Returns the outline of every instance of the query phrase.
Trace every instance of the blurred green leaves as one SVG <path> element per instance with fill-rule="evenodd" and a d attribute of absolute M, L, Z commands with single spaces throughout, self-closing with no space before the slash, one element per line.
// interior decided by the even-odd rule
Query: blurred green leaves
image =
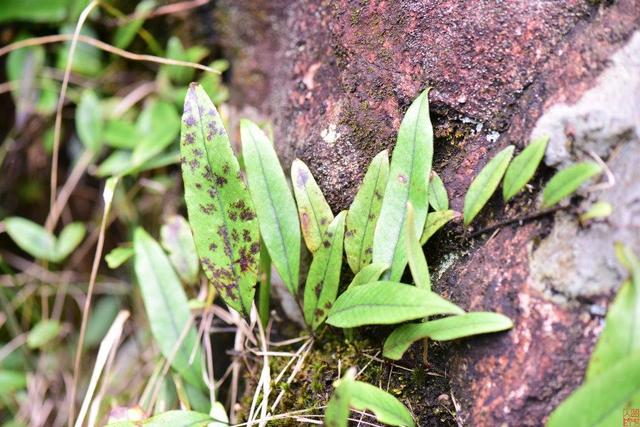
<path fill-rule="evenodd" d="M 84 224 L 80 223 L 70 223 L 62 230 L 58 238 L 38 224 L 24 218 L 18 217 L 10 217 L 3 220 L 7 232 L 14 242 L 23 250 L 35 258 L 58 263 L 63 261 L 78 245 L 84 237 L 86 230 Z"/>

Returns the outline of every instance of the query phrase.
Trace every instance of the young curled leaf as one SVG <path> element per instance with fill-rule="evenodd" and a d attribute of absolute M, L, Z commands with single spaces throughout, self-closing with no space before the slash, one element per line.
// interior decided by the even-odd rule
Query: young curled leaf
<path fill-rule="evenodd" d="M 319 249 L 322 243 L 323 235 L 327 228 L 334 218 L 333 214 L 320 189 L 307 166 L 300 159 L 295 159 L 292 164 L 291 169 L 291 176 L 302 232 L 307 247 L 313 254 Z"/>
<path fill-rule="evenodd" d="M 565 198 L 572 194 L 584 183 L 589 179 L 601 172 L 601 167 L 597 164 L 593 162 L 582 162 L 569 167 L 558 172 L 552 177 L 543 190 L 543 199 L 542 208 L 550 208 Z"/>
<path fill-rule="evenodd" d="M 544 137 L 533 140 L 519 155 L 517 155 L 513 160 L 508 167 L 504 176 L 503 187 L 503 198 L 506 202 L 516 195 L 531 179 L 534 175 L 544 155 L 549 139 L 548 137 Z"/>
<path fill-rule="evenodd" d="M 404 227 L 407 214 L 406 210 L 407 202 L 411 202 L 415 210 L 415 228 L 421 231 L 426 220 L 428 205 L 428 182 L 431 170 L 433 151 L 433 131 L 429 115 L 428 90 L 426 90 L 415 99 L 407 111 L 401 123 L 391 161 L 388 181 L 385 191 L 379 218 L 374 232 L 373 261 L 390 265 L 390 269 L 384 276 L 393 280 L 399 280 L 404 272 L 407 262 Z"/>
<path fill-rule="evenodd" d="M 374 157 L 363 180 L 362 184 L 349 209 L 346 220 L 346 229 L 344 243 L 347 260 L 352 271 L 356 274 L 365 266 L 371 263 L 374 232 L 378 218 L 387 181 L 389 168 L 388 154 L 385 150 Z"/>
<path fill-rule="evenodd" d="M 432 170 L 429 185 L 429 205 L 436 211 L 444 211 L 449 209 L 449 205 L 448 196 L 446 189 L 439 175 Z"/>
<path fill-rule="evenodd" d="M 293 295 L 297 295 L 298 289 L 301 239 L 300 232 L 300 226 L 297 214 L 295 202 L 274 148 L 265 133 L 254 123 L 248 120 L 242 120 L 240 125 L 243 155 L 249 190 L 255 205 L 262 238 L 273 263 L 278 271 L 286 286 Z"/>
<path fill-rule="evenodd" d="M 364 285 L 369 283 L 378 281 L 383 272 L 388 269 L 388 265 L 381 263 L 371 263 L 360 270 L 355 276 L 349 286 L 357 286 Z"/>
<path fill-rule="evenodd" d="M 304 312 L 305 322 L 315 330 L 326 318 L 335 300 L 337 295 L 342 264 L 342 258 L 344 227 L 346 213 L 344 210 L 334 219 L 324 234 L 322 245 L 315 253 L 308 274 L 304 294 Z"/>
<path fill-rule="evenodd" d="M 248 316 L 252 305 L 258 269 L 258 256 L 260 249 L 258 223 L 250 195 L 241 178 L 239 166 L 218 112 L 202 88 L 196 84 L 191 84 L 185 99 L 181 139 L 182 171 L 187 209 L 197 251 L 205 274 L 229 306 Z"/>
<path fill-rule="evenodd" d="M 463 214 L 464 225 L 468 225 L 476 216 L 489 200 L 497 188 L 509 164 L 515 147 L 511 145 L 502 150 L 492 159 L 488 162 L 472 182 L 465 196 Z"/>
<path fill-rule="evenodd" d="M 460 213 L 452 210 L 441 211 L 431 212 L 428 214 L 424 229 L 421 236 L 420 240 L 420 244 L 423 245 L 427 242 L 429 238 L 439 230 L 451 220 L 460 216 Z"/>
<path fill-rule="evenodd" d="M 349 328 L 366 325 L 383 324 L 394 324 L 438 314 L 463 314 L 464 310 L 434 293 L 422 288 L 395 282 L 381 281 L 360 286 L 350 287 L 336 300 L 329 314 L 328 323 L 336 327 Z"/>
<path fill-rule="evenodd" d="M 513 324 L 509 318 L 499 313 L 485 312 L 474 312 L 420 323 L 403 325 L 394 330 L 384 342 L 383 356 L 395 360 L 399 360 L 412 343 L 423 338 L 429 338 L 436 341 L 446 341 L 481 334 L 506 330 L 511 328 Z"/>

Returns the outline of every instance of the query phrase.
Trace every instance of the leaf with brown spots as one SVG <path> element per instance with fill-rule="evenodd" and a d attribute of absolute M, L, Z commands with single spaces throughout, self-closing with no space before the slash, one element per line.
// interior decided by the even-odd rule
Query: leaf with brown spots
<path fill-rule="evenodd" d="M 323 235 L 323 243 L 314 256 L 309 271 L 305 287 L 303 311 L 306 323 L 314 330 L 325 320 L 337 296 L 342 262 L 344 228 L 346 212 L 342 211 L 333 221 Z"/>
<path fill-rule="evenodd" d="M 388 152 L 385 150 L 374 157 L 363 180 L 362 184 L 351 205 L 347 214 L 345 239 L 344 243 L 347 260 L 352 271 L 356 274 L 365 266 L 371 263 L 374 232 L 380 211 L 383 196 L 387 182 L 389 169 Z"/>
<path fill-rule="evenodd" d="M 308 167 L 300 159 L 295 159 L 292 164 L 291 171 L 291 177 L 303 236 L 308 249 L 313 253 L 319 249 L 322 243 L 323 235 L 325 231 L 334 218 L 330 208 L 326 201 L 322 192 L 312 175 Z"/>
<path fill-rule="evenodd" d="M 401 278 L 407 263 L 404 228 L 407 215 L 407 202 L 411 202 L 415 211 L 415 232 L 421 232 L 425 224 L 428 207 L 428 184 L 432 165 L 433 147 L 433 131 L 429 115 L 428 90 L 426 90 L 415 99 L 407 111 L 401 123 L 398 133 L 397 142 L 392 155 L 388 182 L 385 191 L 379 218 L 374 235 L 373 252 L 373 261 L 388 264 L 391 268 L 384 276 L 396 282 Z"/>
<path fill-rule="evenodd" d="M 185 99 L 181 138 L 182 172 L 185 189 L 185 199 L 197 251 L 205 274 L 229 306 L 248 316 L 252 305 L 258 269 L 259 237 L 258 223 L 250 195 L 240 176 L 240 168 L 219 115 L 205 91 L 198 84 L 191 84 Z"/>
<path fill-rule="evenodd" d="M 274 148 L 265 133 L 254 123 L 248 120 L 241 120 L 241 128 L 242 150 L 249 190 L 255 205 L 262 237 L 272 261 L 290 292 L 296 296 L 298 289 L 301 239 L 299 222 L 295 202 Z"/>

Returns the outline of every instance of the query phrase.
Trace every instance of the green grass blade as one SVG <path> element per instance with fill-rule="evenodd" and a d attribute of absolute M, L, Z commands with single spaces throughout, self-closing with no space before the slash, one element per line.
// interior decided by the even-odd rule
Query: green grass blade
<path fill-rule="evenodd" d="M 446 341 L 481 334 L 506 330 L 511 328 L 513 324 L 509 318 L 499 313 L 483 312 L 474 312 L 420 323 L 403 325 L 393 331 L 384 342 L 383 356 L 394 360 L 399 360 L 412 343 L 425 338 L 429 338 L 436 341 Z"/>
<path fill-rule="evenodd" d="M 307 278 L 304 293 L 304 312 L 305 322 L 315 330 L 326 318 L 337 296 L 342 262 L 344 228 L 346 212 L 342 211 L 331 223 L 324 235 L 322 245 L 314 255 Z"/>
<path fill-rule="evenodd" d="M 409 201 L 407 204 L 407 217 L 405 230 L 408 261 L 411 273 L 414 281 L 417 287 L 429 290 L 431 289 L 431 282 L 430 275 L 426 259 L 424 253 L 416 235 L 414 220 L 414 209 Z"/>
<path fill-rule="evenodd" d="M 185 189 L 185 199 L 196 246 L 204 272 L 229 306 L 248 316 L 252 305 L 258 269 L 258 254 L 260 249 L 258 224 L 250 195 L 241 179 L 239 165 L 232 149 L 221 119 L 214 106 L 202 88 L 195 83 L 189 87 L 185 101 L 181 138 L 182 172 Z"/>
<path fill-rule="evenodd" d="M 500 151 L 493 159 L 488 162 L 473 181 L 470 186 L 465 196 L 463 214 L 464 225 L 468 225 L 472 221 L 485 205 L 491 197 L 497 188 L 509 164 L 515 147 L 511 145 Z"/>
<path fill-rule="evenodd" d="M 519 154 L 515 157 L 508 167 L 504 176 L 503 187 L 503 200 L 508 201 L 524 188 L 534 175 L 544 155 L 549 139 L 548 137 L 542 137 L 533 141 Z"/>
<path fill-rule="evenodd" d="M 295 159 L 292 164 L 291 169 L 291 176 L 302 232 L 307 248 L 313 253 L 319 249 L 322 243 L 323 235 L 329 224 L 333 221 L 334 217 L 320 189 L 307 166 L 300 159 Z"/>
<path fill-rule="evenodd" d="M 363 180 L 362 184 L 347 213 L 345 239 L 344 243 L 347 260 L 352 271 L 357 273 L 365 266 L 371 263 L 374 234 L 382 203 L 383 196 L 387 182 L 389 169 L 388 152 L 385 150 L 374 157 Z"/>
<path fill-rule="evenodd" d="M 274 148 L 265 133 L 254 123 L 248 120 L 242 120 L 240 125 L 244 161 L 248 185 L 256 210 L 262 237 L 272 261 L 288 289 L 295 296 L 298 291 L 301 235 L 295 202 Z"/>
<path fill-rule="evenodd" d="M 601 168 L 598 164 L 591 162 L 582 162 L 569 167 L 558 172 L 552 177 L 543 190 L 543 200 L 542 207 L 548 209 L 572 194 L 584 183 L 589 179 L 601 172 Z"/>
<path fill-rule="evenodd" d="M 167 218 L 160 231 L 162 245 L 168 253 L 170 260 L 179 276 L 186 284 L 197 284 L 199 273 L 199 261 L 192 233 L 188 223 L 185 218 L 179 215 L 173 215 Z"/>
<path fill-rule="evenodd" d="M 432 171 L 429 186 L 429 205 L 436 211 L 444 211 L 449 209 L 449 205 L 448 196 L 446 189 L 441 179 L 438 174 Z"/>
<path fill-rule="evenodd" d="M 349 286 L 359 286 L 371 283 L 379 280 L 380 276 L 388 269 L 388 265 L 381 263 L 371 263 L 360 270 L 355 276 Z"/>
<path fill-rule="evenodd" d="M 415 227 L 421 231 L 426 220 L 428 205 L 428 181 L 430 176 L 433 152 L 433 131 L 429 115 L 428 90 L 425 90 L 410 106 L 401 123 L 390 166 L 389 178 L 385 191 L 380 214 L 374 235 L 373 261 L 389 264 L 391 269 L 384 276 L 393 280 L 399 280 L 405 269 L 407 262 L 406 249 L 404 239 L 404 223 L 406 219 L 406 204 L 411 201 L 415 210 Z"/>
<path fill-rule="evenodd" d="M 420 244 L 424 245 L 429 239 L 434 234 L 450 221 L 455 218 L 459 217 L 460 214 L 458 212 L 451 210 L 444 211 L 430 212 L 427 217 L 424 228 L 423 232 L 420 239 Z"/>
<path fill-rule="evenodd" d="M 169 359 L 173 358 L 171 366 L 189 383 L 200 388 L 205 387 L 202 378 L 201 358 L 198 351 L 193 364 L 189 364 L 190 355 L 197 341 L 195 328 L 191 326 L 176 351 L 176 347 L 191 316 L 186 296 L 178 277 L 172 267 L 168 258 L 158 243 L 141 228 L 137 228 L 134 233 L 134 247 L 135 255 L 134 268 L 153 336 L 165 358 Z"/>
<path fill-rule="evenodd" d="M 359 381 L 354 381 L 349 387 L 351 394 L 351 406 L 358 410 L 373 412 L 379 422 L 393 426 L 401 426 L 414 427 L 415 423 L 410 412 L 397 398 L 381 389 L 370 384 Z"/>
<path fill-rule="evenodd" d="M 384 324 L 394 324 L 438 314 L 463 314 L 464 310 L 434 293 L 414 286 L 388 281 L 380 281 L 361 286 L 350 287 L 338 298 L 331 309 L 327 323 L 337 327 L 348 328 L 365 325 Z"/>

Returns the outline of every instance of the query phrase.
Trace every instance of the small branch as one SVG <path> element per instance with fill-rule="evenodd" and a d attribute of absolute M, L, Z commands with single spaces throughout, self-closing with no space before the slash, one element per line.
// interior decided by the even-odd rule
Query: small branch
<path fill-rule="evenodd" d="M 478 236 L 512 224 L 516 223 L 532 221 L 556 212 L 562 210 L 569 208 L 571 206 L 557 206 L 552 208 L 536 212 L 532 214 L 505 220 L 492 225 L 477 231 L 469 235 L 469 238 L 473 238 Z"/>

